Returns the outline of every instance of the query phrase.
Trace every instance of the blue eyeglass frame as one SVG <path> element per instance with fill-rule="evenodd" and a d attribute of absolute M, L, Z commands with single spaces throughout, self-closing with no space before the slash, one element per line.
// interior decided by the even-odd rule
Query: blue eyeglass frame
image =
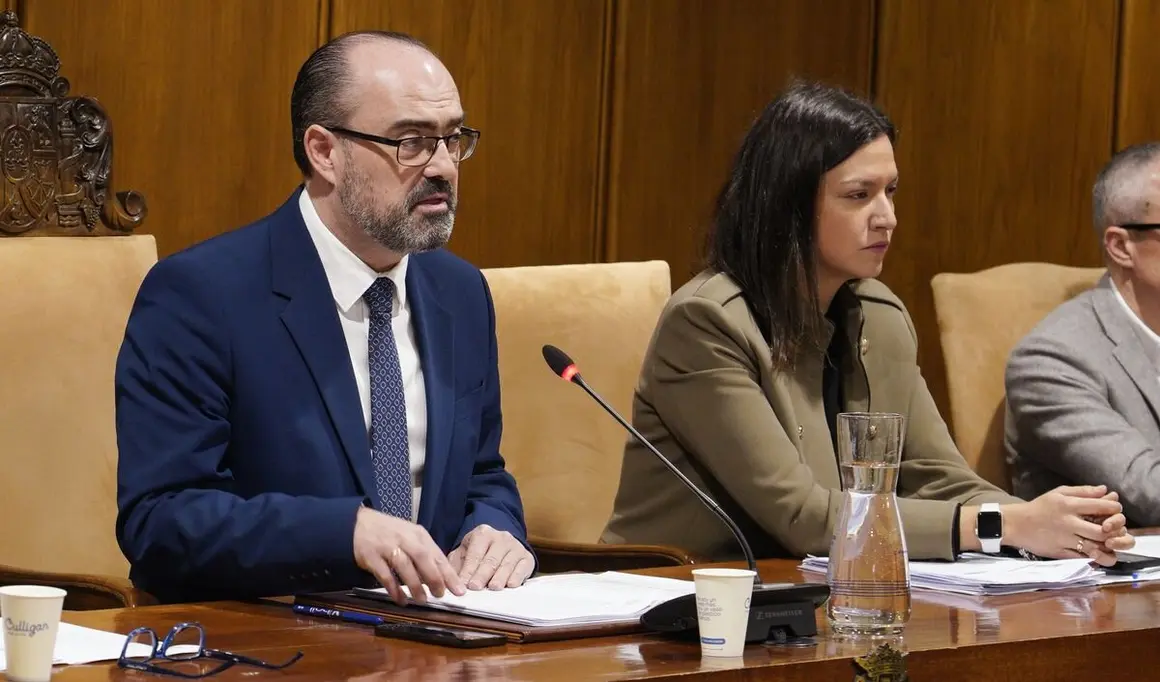
<path fill-rule="evenodd" d="M 206 648 L 204 627 L 199 622 L 182 622 L 173 626 L 165 637 L 159 643 L 157 632 L 150 627 L 139 627 L 128 633 L 118 660 L 119 667 L 150 673 L 173 676 L 189 679 L 199 679 L 215 675 L 238 664 L 243 664 L 273 670 L 279 670 L 290 666 L 303 657 L 303 652 L 299 651 L 284 663 L 276 664 L 222 650 Z M 194 630 L 198 633 L 197 651 L 186 654 L 169 655 L 168 650 L 174 643 L 177 637 L 187 630 Z M 203 659 L 221 661 L 220 665 L 201 672 L 190 673 L 151 662 L 157 660 L 172 662 L 192 662 Z M 129 645 L 144 633 L 150 636 L 151 653 L 147 659 L 132 658 L 127 656 Z"/>

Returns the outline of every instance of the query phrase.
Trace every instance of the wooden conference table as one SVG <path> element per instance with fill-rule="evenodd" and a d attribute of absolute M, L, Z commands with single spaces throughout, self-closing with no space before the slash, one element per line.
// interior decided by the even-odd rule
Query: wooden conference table
<path fill-rule="evenodd" d="M 618 636 L 463 650 L 373 636 L 370 626 L 352 625 L 298 615 L 282 604 L 210 603 L 64 613 L 66 622 L 122 633 L 146 624 L 163 633 L 178 622 L 194 620 L 204 624 L 208 646 L 279 662 L 301 649 L 306 655 L 290 668 L 277 672 L 239 665 L 209 679 L 399 681 L 456 680 L 617 680 L 628 679 L 846 681 L 855 679 L 854 658 L 868 653 L 869 645 L 835 641 L 826 633 L 824 611 L 818 610 L 820 635 L 808 646 L 748 645 L 743 660 L 702 660 L 696 642 L 676 642 L 657 635 Z M 912 617 L 902 644 L 910 681 L 1033 681 L 1112 678 L 1119 682 L 1160 679 L 1160 582 L 1024 594 L 997 598 L 975 598 L 914 592 Z M 54 681 L 176 679 L 119 669 L 114 662 L 58 668 Z M 797 561 L 760 561 L 761 575 L 766 582 L 818 580 L 797 570 Z M 691 566 L 640 571 L 648 574 L 689 578 Z"/>

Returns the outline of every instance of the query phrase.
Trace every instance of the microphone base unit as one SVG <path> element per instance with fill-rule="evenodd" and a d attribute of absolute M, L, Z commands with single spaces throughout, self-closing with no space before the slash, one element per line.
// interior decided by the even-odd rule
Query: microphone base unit
<path fill-rule="evenodd" d="M 815 636 L 817 632 L 817 617 L 815 611 L 826 602 L 829 596 L 829 587 L 822 583 L 768 583 L 754 586 L 748 617 L 746 643 L 757 643 L 771 641 L 783 642 L 789 639 Z M 660 603 L 642 615 L 641 622 L 646 630 L 673 635 L 679 638 L 698 638 L 698 626 L 695 594 L 689 594 Z"/>

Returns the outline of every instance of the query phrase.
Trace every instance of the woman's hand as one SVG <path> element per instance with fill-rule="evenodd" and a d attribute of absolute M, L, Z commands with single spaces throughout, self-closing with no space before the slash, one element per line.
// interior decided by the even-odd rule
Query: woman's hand
<path fill-rule="evenodd" d="M 1004 506 L 1004 543 L 1025 549 L 1037 555 L 1052 558 L 1088 558 L 1104 566 L 1110 566 L 1117 561 L 1115 552 L 1129 549 L 1135 545 L 1135 539 L 1127 533 L 1126 522 L 1117 493 L 1107 491 L 1106 486 L 1061 486 L 1027 503 Z"/>

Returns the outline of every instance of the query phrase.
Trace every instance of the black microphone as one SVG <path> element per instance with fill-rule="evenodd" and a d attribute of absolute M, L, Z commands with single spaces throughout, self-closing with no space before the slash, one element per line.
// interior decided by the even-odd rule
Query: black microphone
<path fill-rule="evenodd" d="M 551 345 L 545 345 L 542 350 L 544 359 L 553 372 L 563 379 L 581 387 L 631 434 L 639 442 L 653 454 L 707 506 L 711 511 L 719 517 L 730 530 L 740 544 L 749 568 L 755 573 L 754 582 L 760 586 L 761 580 L 757 573 L 757 567 L 755 557 L 750 546 L 739 528 L 733 520 L 713 499 L 700 489 L 690 480 L 656 448 L 586 383 L 571 358 L 561 350 Z"/>
<path fill-rule="evenodd" d="M 829 597 L 829 586 L 824 583 L 781 583 L 763 584 L 758 576 L 755 556 L 740 529 L 727 513 L 711 498 L 684 475 L 654 446 L 623 418 L 584 381 L 575 364 L 567 354 L 552 345 L 545 345 L 542 350 L 545 361 L 558 376 L 581 387 L 656 457 L 728 527 L 742 548 L 749 568 L 754 572 L 754 587 L 750 602 L 745 638 L 746 643 L 770 641 L 786 642 L 791 638 L 812 637 L 818 633 L 815 612 Z M 661 603 L 651 608 L 641 616 L 641 623 L 647 630 L 695 638 L 699 632 L 695 594 L 687 594 Z"/>
<path fill-rule="evenodd" d="M 818 633 L 818 622 L 813 612 L 830 597 L 830 587 L 824 583 L 762 583 L 757 573 L 757 561 L 741 530 L 717 503 L 691 481 L 671 462 L 588 385 L 567 353 L 554 346 L 544 346 L 544 358 L 557 376 L 580 387 L 668 468 L 707 507 L 729 527 L 745 555 L 745 560 L 753 574 L 753 595 L 750 599 L 748 622 L 745 627 L 745 642 L 787 641 L 795 637 L 812 637 Z M 642 615 L 639 620 L 646 630 L 695 637 L 699 635 L 696 594 L 687 594 L 656 605 Z"/>

